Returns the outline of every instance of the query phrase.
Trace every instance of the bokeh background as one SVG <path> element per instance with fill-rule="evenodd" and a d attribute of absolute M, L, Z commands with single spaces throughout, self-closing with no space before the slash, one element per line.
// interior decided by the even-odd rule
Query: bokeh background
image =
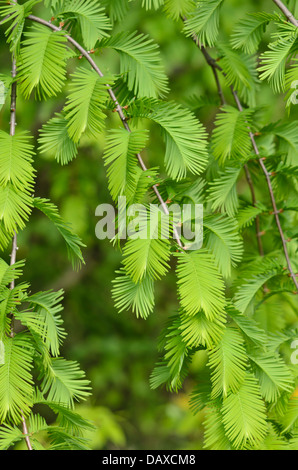
<path fill-rule="evenodd" d="M 197 377 L 205 364 L 205 355 L 198 352 L 191 367 L 191 373 L 179 394 L 171 394 L 164 389 L 150 390 L 149 377 L 158 357 L 157 347 L 159 335 L 168 318 L 177 308 L 174 273 L 169 273 L 156 287 L 156 309 L 148 320 L 137 319 L 130 313 L 118 314 L 111 298 L 111 282 L 120 263 L 120 255 L 109 242 L 97 240 L 95 234 L 95 208 L 102 203 L 111 202 L 107 189 L 107 180 L 102 158 L 105 142 L 105 134 L 99 141 L 84 138 L 81 143 L 78 158 L 63 168 L 49 155 L 37 154 L 35 162 L 37 173 L 36 196 L 50 198 L 59 208 L 64 219 L 70 222 L 87 246 L 84 250 L 86 265 L 78 272 L 73 271 L 67 257 L 64 244 L 55 228 L 39 212 L 33 212 L 27 227 L 19 236 L 18 258 L 27 260 L 24 277 L 31 285 L 33 291 L 64 288 L 65 292 L 64 307 L 65 326 L 68 333 L 62 352 L 66 358 L 79 361 L 92 383 L 93 395 L 87 402 L 77 406 L 77 410 L 96 424 L 97 430 L 92 436 L 92 449 L 202 449 L 203 413 L 194 416 L 189 409 L 188 399 Z M 129 13 L 120 24 L 115 24 L 115 30 L 137 31 L 148 34 L 159 44 L 170 83 L 169 98 L 191 107 L 210 132 L 218 108 L 213 105 L 195 109 L 199 97 L 210 97 L 211 102 L 217 99 L 213 75 L 196 46 L 181 33 L 181 23 L 167 18 L 162 10 L 148 12 L 141 8 L 141 0 L 134 0 L 130 5 Z M 67 91 L 65 87 L 65 93 L 46 102 L 26 101 L 19 97 L 17 106 L 18 128 L 31 131 L 37 143 L 40 128 L 52 115 L 63 107 Z M 240 2 L 236 0 L 226 0 L 221 17 L 221 38 L 227 41 L 238 20 L 248 12 L 277 10 L 271 0 Z M 286 118 L 284 97 L 274 95 L 267 85 L 262 84 L 257 105 L 263 107 L 263 114 L 268 122 Z M 164 146 L 161 136 L 153 125 L 151 129 L 151 144 L 144 157 L 150 166 L 160 166 L 162 175 Z M 118 71 L 118 57 L 112 52 L 99 52 L 95 58 L 103 72 Z M 0 27 L 0 73 L 9 73 L 11 60 L 5 41 L 4 30 Z M 0 111 L 0 128 L 6 131 L 9 127 L 8 109 Z M 108 113 L 108 126 L 119 127 L 119 121 L 115 113 Z M 49 20 L 51 13 L 41 5 L 38 13 Z M 69 74 L 76 67 L 78 59 L 73 59 L 69 65 Z M 298 109 L 292 108 L 292 117 L 298 119 Z M 269 41 L 270 28 L 266 36 Z M 261 47 L 266 48 L 266 41 Z"/>

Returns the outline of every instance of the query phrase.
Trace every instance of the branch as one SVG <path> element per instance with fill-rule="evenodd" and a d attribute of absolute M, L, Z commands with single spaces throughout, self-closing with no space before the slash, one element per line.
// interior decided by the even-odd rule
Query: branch
<path fill-rule="evenodd" d="M 65 35 L 66 39 L 80 52 L 82 56 L 86 58 L 92 67 L 95 71 L 100 77 L 105 77 L 95 62 L 87 51 L 75 40 L 69 35 Z M 114 92 L 111 87 L 107 85 L 108 92 L 115 106 L 116 111 L 118 114 L 125 129 L 129 132 L 132 132 L 127 122 L 122 108 L 118 101 L 116 96 Z M 55 31 L 61 31 L 61 28 L 58 27 L 47 21 L 33 15 L 29 15 L 27 18 L 33 21 L 43 25 Z M 162 207 L 165 214 L 170 215 L 168 207 L 166 203 L 163 199 L 156 185 L 153 185 L 152 188 L 160 203 Z M 175 226 L 173 230 L 174 237 L 178 244 L 181 249 L 185 249 Z M 142 158 L 141 154 L 137 154 L 138 161 L 143 171 L 148 170 Z"/>
<path fill-rule="evenodd" d="M 282 243 L 283 247 L 284 254 L 286 259 L 288 270 L 295 286 L 298 292 L 298 283 L 295 272 L 293 270 L 287 247 L 287 243 L 281 224 L 279 214 L 280 213 L 277 206 L 269 172 L 268 171 L 264 162 L 264 159 L 260 157 L 260 153 L 256 142 L 254 134 L 249 129 L 249 134 L 253 147 L 255 153 L 258 157 L 258 161 L 265 176 L 268 188 L 273 209 L 273 212 Z M 202 52 L 208 63 L 214 70 L 221 72 L 223 76 L 226 76 L 225 72 L 219 64 L 211 57 L 207 51 L 204 46 L 200 45 L 195 35 L 194 34 L 193 39 Z M 243 108 L 238 95 L 237 91 L 231 86 L 231 90 L 235 100 L 237 107 L 240 112 L 243 112 Z M 257 224 L 257 235 L 258 243 L 260 254 L 264 253 L 261 241 L 261 233 Z M 253 200 L 255 200 L 254 189 L 252 192 L 252 188 L 250 184 Z M 297 25 L 298 27 L 298 23 L 296 20 Z"/>
<path fill-rule="evenodd" d="M 294 26 L 298 27 L 298 21 L 291 12 L 282 1 L 278 0 L 274 0 L 272 1 L 276 4 L 286 17 L 288 21 L 292 23 Z"/>

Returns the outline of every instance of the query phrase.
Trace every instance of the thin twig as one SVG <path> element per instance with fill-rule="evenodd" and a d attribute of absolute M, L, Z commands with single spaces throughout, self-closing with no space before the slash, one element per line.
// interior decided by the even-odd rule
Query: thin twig
<path fill-rule="evenodd" d="M 223 70 L 216 61 L 216 60 L 212 58 L 204 46 L 200 45 L 199 41 L 196 35 L 194 33 L 193 39 L 202 52 L 205 59 L 208 64 L 211 68 L 213 72 L 215 79 L 218 91 L 221 101 L 222 105 L 226 105 L 226 101 L 222 87 L 220 83 L 218 75 L 219 70 L 225 77 L 225 74 Z M 257 203 L 254 187 L 250 172 L 247 164 L 245 164 L 244 169 L 247 182 L 251 193 L 252 201 L 253 206 L 256 207 Z M 255 223 L 258 248 L 260 256 L 264 256 L 264 251 L 261 237 L 260 222 L 259 216 L 257 214 Z M 235 91 L 231 85 L 231 91 L 235 97 Z"/>
<path fill-rule="evenodd" d="M 101 71 L 95 62 L 87 51 L 75 40 L 71 36 L 66 34 L 66 38 L 88 61 L 97 74 L 101 77 L 105 77 Z M 128 124 L 125 115 L 121 106 L 119 103 L 115 94 L 111 87 L 107 84 L 107 90 L 115 106 L 115 109 L 118 114 L 125 129 L 129 132 L 131 132 L 130 126 Z M 33 15 L 29 15 L 27 18 L 33 21 L 43 25 L 55 31 L 61 31 L 61 28 L 58 27 L 47 21 Z M 167 204 L 163 199 L 159 191 L 158 190 L 157 185 L 153 185 L 152 188 L 160 203 L 165 214 L 168 215 L 170 214 Z M 178 232 L 176 227 L 173 227 L 173 231 L 174 237 L 178 244 L 181 249 L 185 249 Z M 143 171 L 148 170 L 142 158 L 141 154 L 137 154 L 138 161 Z"/>

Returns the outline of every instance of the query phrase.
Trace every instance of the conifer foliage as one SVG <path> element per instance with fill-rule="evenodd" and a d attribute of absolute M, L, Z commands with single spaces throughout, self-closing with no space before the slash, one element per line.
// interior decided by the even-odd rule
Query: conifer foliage
<path fill-rule="evenodd" d="M 190 397 L 190 406 L 194 413 L 204 410 L 205 449 L 298 449 L 297 366 L 290 361 L 290 343 L 298 336 L 295 298 L 298 288 L 296 274 L 297 234 L 294 229 L 297 207 L 295 200 L 298 149 L 297 122 L 286 116 L 284 122 L 268 122 L 257 104 L 261 85 L 266 81 L 275 93 L 283 93 L 288 111 L 293 105 L 293 82 L 298 79 L 298 22 L 290 13 L 291 3 L 272 2 L 272 11 L 246 15 L 236 26 L 230 39 L 220 33 L 221 20 L 225 13 L 225 0 L 45 0 L 52 21 L 37 16 L 39 0 L 24 2 L 0 2 L 1 22 L 6 29 L 7 46 L 17 71 L 12 77 L 0 77 L 10 90 L 6 95 L 6 106 L 11 107 L 12 123 L 17 112 L 16 89 L 27 99 L 47 100 L 60 93 L 69 81 L 64 108 L 41 127 L 36 152 L 30 135 L 24 130 L 0 130 L 0 247 L 2 251 L 12 248 L 10 265 L 0 258 L 0 449 L 7 449 L 24 439 L 29 450 L 44 448 L 37 435 L 42 431 L 47 432 L 51 449 L 89 449 L 83 434 L 93 426 L 74 411 L 74 403 L 90 396 L 90 383 L 76 362 L 62 358 L 59 351 L 66 335 L 63 325 L 63 290 L 31 293 L 30 284 L 21 278 L 25 261 L 16 260 L 17 234 L 29 224 L 32 210 L 39 210 L 52 222 L 65 241 L 68 255 L 76 270 L 83 262 L 83 242 L 63 220 L 57 207 L 47 199 L 34 197 L 34 159 L 44 151 L 54 156 L 59 164 L 66 165 L 79 156 L 81 139 L 85 134 L 97 138 L 104 131 L 108 134 L 103 158 L 107 173 L 107 186 L 116 205 L 119 196 L 126 196 L 127 204 L 145 203 L 144 222 L 153 210 L 147 200 L 160 203 L 160 217 L 168 215 L 168 201 L 181 205 L 187 203 L 204 205 L 203 248 L 191 250 L 184 239 L 178 235 L 172 219 L 172 241 L 165 240 L 162 229 L 152 227 L 155 237 L 112 241 L 122 250 L 122 263 L 116 273 L 111 294 L 119 312 L 130 310 L 144 321 L 155 310 L 154 285 L 174 266 L 177 283 L 177 312 L 169 318 L 160 340 L 160 360 L 152 372 L 150 381 L 152 388 L 164 386 L 171 392 L 179 392 L 187 378 L 192 360 L 201 351 L 206 355 L 206 365 Z M 121 24 L 134 2 L 139 1 L 143 8 L 158 10 L 176 22 L 192 47 L 197 44 L 198 61 L 202 54 L 215 77 L 221 103 L 209 135 L 196 113 L 168 98 L 169 84 L 158 45 L 143 33 L 121 31 Z M 147 167 L 142 152 L 145 147 L 155 148 L 145 122 L 152 122 L 161 132 L 165 145 L 164 159 L 159 169 Z M 111 48 L 119 56 L 119 73 L 107 75 L 102 74 L 96 55 Z M 57 425 L 51 426 L 32 408 L 36 404 L 47 405 L 57 416 Z M 119 127 L 108 128 L 106 116 L 113 110 L 119 114 Z M 284 319 L 283 311 L 274 309 L 274 299 L 291 307 L 293 314 Z M 258 184 L 268 189 L 268 197 L 260 201 L 256 197 Z M 238 189 L 239 180 L 246 184 L 251 196 L 248 201 Z M 84 59 L 68 75 L 68 61 L 79 57 Z M 14 331 L 16 320 L 22 325 L 21 332 Z M 269 43 L 265 32 L 270 24 L 271 37 Z M 20 115 L 18 128 L 23 128 Z"/>

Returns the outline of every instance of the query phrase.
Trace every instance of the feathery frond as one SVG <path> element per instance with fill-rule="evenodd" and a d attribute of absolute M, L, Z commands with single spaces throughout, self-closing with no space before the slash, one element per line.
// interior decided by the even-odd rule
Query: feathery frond
<path fill-rule="evenodd" d="M 131 111 L 134 118 L 139 117 L 149 119 L 157 123 L 161 128 L 166 145 L 165 160 L 166 172 L 174 179 L 179 180 L 185 177 L 188 171 L 194 174 L 199 175 L 205 169 L 208 159 L 206 133 L 204 128 L 194 115 L 188 110 L 173 102 L 165 102 L 149 100 L 142 103 L 136 101 Z"/>
<path fill-rule="evenodd" d="M 111 85 L 114 80 L 110 77 L 100 77 L 95 71 L 80 67 L 75 72 L 72 77 L 72 83 L 70 92 L 67 99 L 66 105 L 64 109 L 66 119 L 68 123 L 67 125 L 70 138 L 76 143 L 78 143 L 82 135 L 86 130 L 92 136 L 96 138 L 103 129 L 106 116 L 104 112 L 105 106 L 107 99 L 107 87 Z"/>
<path fill-rule="evenodd" d="M 69 20 L 76 22 L 79 29 L 79 36 L 81 37 L 86 48 L 89 50 L 93 49 L 98 41 L 103 37 L 107 37 L 112 27 L 108 18 L 105 14 L 103 9 L 96 0 L 61 0 L 55 5 L 54 12 L 54 16 L 62 19 L 65 21 Z M 75 37 L 78 33 L 76 30 L 74 31 Z"/>
<path fill-rule="evenodd" d="M 219 28 L 219 21 L 220 9 L 223 3 L 223 0 L 199 0 L 197 8 L 193 13 L 191 13 L 185 23 L 185 34 L 188 36 L 193 36 L 193 34 L 196 34 L 198 39 L 199 44 L 206 46 L 213 46 L 218 36 Z"/>
<path fill-rule="evenodd" d="M 73 54 L 67 46 L 67 41 L 64 31 L 54 32 L 38 24 L 33 26 L 25 34 L 26 39 L 22 42 L 22 46 L 20 56 L 18 60 L 18 77 L 19 87 L 25 98 L 29 98 L 32 92 L 35 90 L 35 96 L 39 99 L 45 99 L 57 95 L 62 89 L 66 79 L 66 62 Z"/>

